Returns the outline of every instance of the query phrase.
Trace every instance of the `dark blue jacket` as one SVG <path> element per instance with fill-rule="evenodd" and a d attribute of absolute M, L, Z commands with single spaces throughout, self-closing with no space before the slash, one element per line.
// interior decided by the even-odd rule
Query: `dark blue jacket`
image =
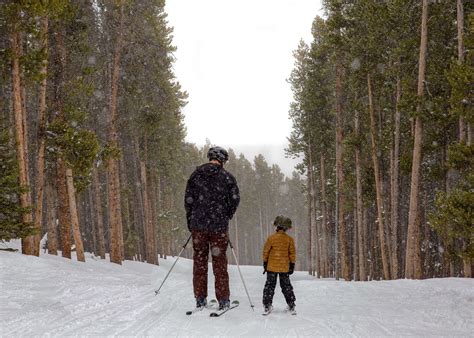
<path fill-rule="evenodd" d="M 229 222 L 235 213 L 240 201 L 239 191 L 236 180 L 232 174 L 228 172 L 220 165 L 211 163 L 206 163 L 196 168 L 188 180 L 185 195 L 185 205 L 188 229 L 193 230 L 220 231 L 227 231 Z"/>

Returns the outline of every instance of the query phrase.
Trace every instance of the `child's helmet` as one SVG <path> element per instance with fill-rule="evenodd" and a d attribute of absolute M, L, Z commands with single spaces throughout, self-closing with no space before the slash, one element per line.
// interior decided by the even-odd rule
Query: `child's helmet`
<path fill-rule="evenodd" d="M 280 228 L 288 229 L 292 228 L 292 222 L 290 218 L 280 215 L 275 218 L 273 225 L 277 227 L 282 227 Z"/>

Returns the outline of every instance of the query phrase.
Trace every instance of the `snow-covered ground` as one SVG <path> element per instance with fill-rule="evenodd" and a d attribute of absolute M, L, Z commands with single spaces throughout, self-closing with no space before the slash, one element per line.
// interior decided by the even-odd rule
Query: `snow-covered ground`
<path fill-rule="evenodd" d="M 266 317 L 262 316 L 261 296 L 265 278 L 260 267 L 243 266 L 242 271 L 256 311 L 251 310 L 246 294 L 235 266 L 229 268 L 231 279 L 231 298 L 240 300 L 241 306 L 218 318 L 210 318 L 208 309 L 188 317 L 184 312 L 194 307 L 192 289 L 192 261 L 181 258 L 157 297 L 153 293 L 165 276 L 175 259 L 160 260 L 160 266 L 128 261 L 121 266 L 86 255 L 86 264 L 48 255 L 37 257 L 26 256 L 16 253 L 0 251 L 0 337 L 41 335 L 68 336 L 157 336 L 161 337 L 192 336 L 366 336 L 474 336 L 474 281 L 470 279 L 435 279 L 419 281 L 406 280 L 370 282 L 348 282 L 315 279 L 304 272 L 297 272 L 291 277 L 297 299 L 297 317 L 284 312 L 285 302 L 277 285 L 273 313 Z M 210 290 L 209 297 L 214 298 L 213 277 L 210 272 L 209 280 Z"/>

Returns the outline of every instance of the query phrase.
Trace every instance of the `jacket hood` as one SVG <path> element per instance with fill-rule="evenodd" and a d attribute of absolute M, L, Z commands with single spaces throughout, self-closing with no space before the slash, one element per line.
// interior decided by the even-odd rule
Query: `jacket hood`
<path fill-rule="evenodd" d="M 221 166 L 217 164 L 210 163 L 206 163 L 198 167 L 197 170 L 199 173 L 210 176 L 216 175 L 222 170 L 222 166 Z"/>

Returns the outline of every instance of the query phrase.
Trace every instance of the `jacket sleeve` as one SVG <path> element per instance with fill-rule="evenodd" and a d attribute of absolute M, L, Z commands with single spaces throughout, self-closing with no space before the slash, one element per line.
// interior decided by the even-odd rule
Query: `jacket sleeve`
<path fill-rule="evenodd" d="M 294 242 L 293 238 L 290 238 L 289 253 L 290 263 L 295 263 L 296 261 L 296 251 Z"/>
<path fill-rule="evenodd" d="M 193 192 L 193 176 L 195 175 L 191 175 L 187 182 L 185 193 L 184 201 L 184 205 L 186 213 L 186 217 L 188 229 L 190 229 L 190 224 L 194 199 Z"/>
<path fill-rule="evenodd" d="M 240 202 L 240 194 L 238 186 L 236 180 L 233 176 L 230 176 L 230 181 L 231 181 L 229 189 L 229 194 L 228 198 L 229 204 L 229 219 L 233 219 L 232 218 L 235 213 Z"/>
<path fill-rule="evenodd" d="M 263 253 L 263 260 L 264 262 L 268 262 L 269 255 L 271 248 L 271 242 L 270 238 L 268 238 L 264 246 Z"/>

